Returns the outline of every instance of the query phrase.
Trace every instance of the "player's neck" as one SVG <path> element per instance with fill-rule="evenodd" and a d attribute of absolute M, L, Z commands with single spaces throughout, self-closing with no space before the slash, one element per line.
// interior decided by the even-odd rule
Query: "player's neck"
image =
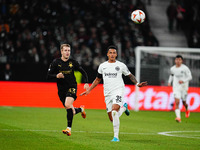
<path fill-rule="evenodd" d="M 183 64 L 176 64 L 176 66 L 177 68 L 181 66 Z"/>
<path fill-rule="evenodd" d="M 69 57 L 68 58 L 64 58 L 62 55 L 61 60 L 65 61 L 64 62 L 68 61 Z"/>
<path fill-rule="evenodd" d="M 115 60 L 108 60 L 108 63 L 115 63 L 117 61 Z"/>

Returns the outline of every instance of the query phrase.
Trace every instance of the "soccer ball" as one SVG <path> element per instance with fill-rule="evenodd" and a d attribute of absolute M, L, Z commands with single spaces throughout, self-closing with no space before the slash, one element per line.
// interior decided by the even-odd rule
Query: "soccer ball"
<path fill-rule="evenodd" d="M 145 20 L 145 13 L 141 10 L 136 10 L 132 12 L 131 15 L 131 20 L 136 24 L 140 24 L 144 22 Z"/>

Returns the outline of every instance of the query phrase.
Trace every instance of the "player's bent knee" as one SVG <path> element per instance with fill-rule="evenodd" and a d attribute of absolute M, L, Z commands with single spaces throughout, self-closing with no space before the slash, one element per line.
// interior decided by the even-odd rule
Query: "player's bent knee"
<path fill-rule="evenodd" d="M 177 105 L 179 105 L 179 102 L 174 103 Z"/>
<path fill-rule="evenodd" d="M 112 107 L 112 111 L 119 111 L 120 107 L 119 105 L 113 105 Z"/>
<path fill-rule="evenodd" d="M 112 116 L 114 116 L 118 114 L 119 113 L 115 110 L 112 111 Z"/>
<path fill-rule="evenodd" d="M 72 108 L 70 104 L 65 104 L 65 108 L 68 109 Z"/>
<path fill-rule="evenodd" d="M 110 118 L 109 116 L 109 120 L 112 122 L 113 122 L 113 118 L 112 117 Z"/>
<path fill-rule="evenodd" d="M 183 101 L 183 105 L 187 105 L 186 101 Z"/>

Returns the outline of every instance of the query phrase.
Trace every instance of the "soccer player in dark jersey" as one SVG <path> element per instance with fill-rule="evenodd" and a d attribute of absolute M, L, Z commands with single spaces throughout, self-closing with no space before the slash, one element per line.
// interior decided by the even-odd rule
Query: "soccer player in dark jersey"
<path fill-rule="evenodd" d="M 71 49 L 69 44 L 62 44 L 60 48 L 61 52 L 61 58 L 56 59 L 51 63 L 49 68 L 48 70 L 47 79 L 56 78 L 57 80 L 58 95 L 63 105 L 66 109 L 67 113 L 67 119 L 68 125 L 66 130 L 63 130 L 63 133 L 68 135 L 69 137 L 71 134 L 71 130 L 73 118 L 74 115 L 80 112 L 83 118 L 86 118 L 86 114 L 84 108 L 85 107 L 75 108 L 73 106 L 73 102 L 76 100 L 77 96 L 76 97 L 77 91 L 77 84 L 76 79 L 74 75 L 74 71 L 76 70 L 81 72 L 85 79 L 85 82 L 84 89 L 88 89 L 89 87 L 88 82 L 88 78 L 87 74 L 77 61 L 74 60 L 69 58 L 70 56 Z"/>

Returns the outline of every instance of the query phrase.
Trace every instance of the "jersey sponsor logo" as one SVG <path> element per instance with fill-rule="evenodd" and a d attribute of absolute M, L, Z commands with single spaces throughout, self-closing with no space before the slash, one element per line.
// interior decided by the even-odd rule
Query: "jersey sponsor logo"
<path fill-rule="evenodd" d="M 73 66 L 72 62 L 69 62 L 69 67 L 72 68 Z"/>
<path fill-rule="evenodd" d="M 64 74 L 71 74 L 72 72 L 72 70 L 68 70 L 70 71 L 58 71 Z"/>
<path fill-rule="evenodd" d="M 58 65 L 58 67 L 61 67 L 61 65 Z"/>
<path fill-rule="evenodd" d="M 104 71 L 106 68 L 103 68 Z"/>
<path fill-rule="evenodd" d="M 115 68 L 116 71 L 119 71 L 120 69 L 119 65 L 118 67 L 117 65 Z"/>
<path fill-rule="evenodd" d="M 184 75 L 180 74 L 175 76 L 178 78 L 184 77 L 182 76 Z"/>
<path fill-rule="evenodd" d="M 117 73 L 104 73 L 105 77 L 108 76 L 108 78 L 116 78 L 117 77 Z"/>

